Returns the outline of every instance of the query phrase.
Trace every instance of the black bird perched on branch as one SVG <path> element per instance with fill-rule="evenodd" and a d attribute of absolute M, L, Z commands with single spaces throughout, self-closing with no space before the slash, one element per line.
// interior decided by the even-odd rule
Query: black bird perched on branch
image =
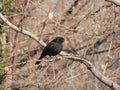
<path fill-rule="evenodd" d="M 35 64 L 39 64 L 41 62 L 42 58 L 43 58 L 47 55 L 52 56 L 54 56 L 60 53 L 62 49 L 62 43 L 64 42 L 64 38 L 62 37 L 56 37 L 55 39 L 48 43 L 46 47 L 44 48 L 42 53 L 38 60 L 38 62 L 37 60 Z"/>

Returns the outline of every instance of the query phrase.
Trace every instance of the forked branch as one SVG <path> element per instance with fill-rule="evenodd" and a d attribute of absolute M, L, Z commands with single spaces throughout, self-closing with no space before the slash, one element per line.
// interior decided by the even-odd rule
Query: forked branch
<path fill-rule="evenodd" d="M 119 85 L 108 78 L 98 71 L 92 64 L 93 63 L 88 62 L 90 61 L 84 58 L 80 58 L 79 56 L 66 56 L 67 59 L 77 61 L 83 63 L 92 74 L 99 80 L 107 86 L 114 90 L 120 90 L 120 85 Z"/>
<path fill-rule="evenodd" d="M 44 46 L 46 45 L 43 41 L 38 39 L 35 35 L 30 32 L 23 29 L 19 28 L 11 23 L 11 22 L 7 20 L 5 16 L 2 15 L 2 13 L 0 13 L 0 17 L 9 27 L 18 32 L 28 36 L 33 39 L 41 45 Z"/>

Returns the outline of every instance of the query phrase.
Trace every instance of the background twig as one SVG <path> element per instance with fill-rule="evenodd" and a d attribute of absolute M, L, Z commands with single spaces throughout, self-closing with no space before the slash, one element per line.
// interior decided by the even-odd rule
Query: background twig
<path fill-rule="evenodd" d="M 17 27 L 10 22 L 0 13 L 0 17 L 9 27 L 18 32 L 28 36 L 38 42 L 40 45 L 45 46 L 46 45 L 43 41 L 38 39 L 35 35 L 30 32 L 23 29 Z"/>
<path fill-rule="evenodd" d="M 78 61 L 84 64 L 91 73 L 99 80 L 109 87 L 114 90 L 120 90 L 120 86 L 116 83 L 112 81 L 108 78 L 100 73 L 92 64 L 93 63 L 88 62 L 90 61 L 84 58 L 77 57 L 73 56 L 66 56 L 66 58 L 76 61 Z"/>
<path fill-rule="evenodd" d="M 115 4 L 120 6 L 120 0 L 105 0 L 108 1 L 113 2 Z"/>

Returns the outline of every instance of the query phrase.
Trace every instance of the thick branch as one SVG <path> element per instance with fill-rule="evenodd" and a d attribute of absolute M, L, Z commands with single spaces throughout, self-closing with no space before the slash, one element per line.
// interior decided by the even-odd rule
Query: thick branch
<path fill-rule="evenodd" d="M 105 1 L 109 1 L 115 4 L 120 6 L 120 0 L 107 0 Z"/>
<path fill-rule="evenodd" d="M 21 29 L 17 27 L 10 22 L 0 13 L 0 17 L 9 27 L 18 32 L 28 36 L 38 42 L 40 45 L 45 46 L 47 45 L 43 42 L 43 41 L 38 39 L 35 35 L 30 32 L 23 29 Z"/>
<path fill-rule="evenodd" d="M 78 57 L 76 56 L 66 56 L 66 58 L 68 58 L 70 60 L 78 61 L 84 64 L 88 69 L 96 78 L 109 87 L 114 90 L 120 90 L 120 86 L 116 83 L 111 80 L 103 75 L 101 75 L 103 74 L 99 72 L 92 64 L 93 63 L 90 63 L 87 59 Z"/>

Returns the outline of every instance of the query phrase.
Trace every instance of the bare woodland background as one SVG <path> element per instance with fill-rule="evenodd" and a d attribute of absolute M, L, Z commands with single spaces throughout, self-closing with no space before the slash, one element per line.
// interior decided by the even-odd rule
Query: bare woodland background
<path fill-rule="evenodd" d="M 111 80 L 115 82 L 120 85 L 120 6 L 108 1 L 102 0 L 15 0 L 15 5 L 9 9 L 15 13 L 8 17 L 6 16 L 12 23 L 18 27 L 26 30 L 37 36 L 41 40 L 47 43 L 51 40 L 57 36 L 62 36 L 65 38 L 64 47 L 63 51 L 69 54 L 82 56 L 88 59 L 100 72 Z M 5 80 L 5 86 L 7 90 L 111 90 L 111 89 L 94 77 L 88 70 L 84 65 L 79 62 L 68 60 L 62 56 L 58 55 L 56 60 L 51 62 L 49 61 L 54 58 L 49 57 L 44 58 L 41 64 L 37 66 L 34 64 L 40 55 L 43 49 L 43 46 L 39 45 L 36 41 L 31 38 L 27 36 L 10 29 L 7 32 L 0 36 L 3 43 L 10 46 L 8 50 L 9 55 L 4 61 L 6 64 L 5 69 L 7 69 L 7 72 Z"/>

